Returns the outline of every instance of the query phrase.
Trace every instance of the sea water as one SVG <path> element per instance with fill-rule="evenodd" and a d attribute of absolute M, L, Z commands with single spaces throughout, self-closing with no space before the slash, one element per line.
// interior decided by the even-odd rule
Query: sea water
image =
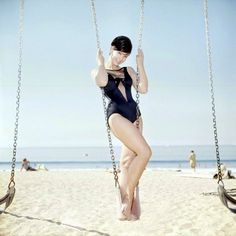
<path fill-rule="evenodd" d="M 16 169 L 20 169 L 22 159 L 27 158 L 30 162 L 31 166 L 34 167 L 39 164 L 43 164 L 50 170 L 81 169 L 98 169 L 111 168 L 112 166 L 108 147 L 32 147 L 28 148 L 17 148 L 17 156 Z M 191 150 L 195 151 L 197 158 L 197 168 L 206 169 L 216 169 L 215 146 L 189 146 L 153 146 L 152 149 L 153 154 L 147 167 L 148 168 L 171 169 L 185 169 L 189 168 L 189 164 L 188 157 Z M 232 145 L 225 145 L 220 147 L 220 153 L 221 161 L 225 164 L 227 168 L 236 169 L 236 146 Z M 0 170 L 11 170 L 12 149 L 8 148 L 0 148 Z M 117 165 L 118 165 L 121 148 L 119 147 L 114 147 L 115 156 Z"/>

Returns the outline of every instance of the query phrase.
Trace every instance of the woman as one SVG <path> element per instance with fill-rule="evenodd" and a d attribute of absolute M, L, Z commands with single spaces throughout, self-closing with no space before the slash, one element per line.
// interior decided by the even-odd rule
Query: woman
<path fill-rule="evenodd" d="M 100 49 L 97 54 L 97 58 L 98 68 L 92 71 L 92 76 L 99 87 L 104 89 L 105 94 L 110 100 L 107 109 L 108 123 L 112 133 L 123 143 L 121 153 L 119 182 L 121 191 L 122 203 L 119 219 L 124 220 L 131 220 L 139 219 L 140 215 L 140 209 L 138 197 L 135 194 L 135 189 L 148 162 L 151 156 L 151 150 L 143 136 L 142 133 L 143 124 L 140 111 L 138 111 L 138 116 L 139 128 L 136 127 L 137 117 L 137 103 L 132 99 L 131 88 L 132 84 L 136 89 L 137 75 L 132 67 L 120 67 L 121 64 L 125 62 L 127 58 L 130 54 L 132 49 L 132 44 L 129 38 L 125 36 L 118 36 L 112 41 L 108 61 L 105 63 L 102 51 Z M 136 57 L 137 66 L 139 73 L 139 82 L 138 91 L 141 93 L 147 93 L 148 89 L 148 81 L 144 66 L 144 58 L 142 50 L 140 48 Z"/>

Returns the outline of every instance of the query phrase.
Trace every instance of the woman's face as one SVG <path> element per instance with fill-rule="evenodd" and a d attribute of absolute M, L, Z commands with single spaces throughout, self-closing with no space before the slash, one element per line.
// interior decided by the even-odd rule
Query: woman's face
<path fill-rule="evenodd" d="M 127 53 L 119 51 L 112 49 L 111 52 L 111 56 L 112 64 L 117 65 L 115 66 L 119 66 L 120 64 L 124 63 L 127 58 L 129 55 L 129 53 Z"/>

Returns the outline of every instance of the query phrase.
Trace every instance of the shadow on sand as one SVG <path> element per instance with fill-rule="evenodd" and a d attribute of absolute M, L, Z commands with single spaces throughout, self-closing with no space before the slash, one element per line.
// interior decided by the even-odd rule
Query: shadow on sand
<path fill-rule="evenodd" d="M 91 230 L 78 226 L 76 226 L 68 224 L 63 223 L 59 221 L 55 221 L 50 219 L 42 219 L 34 217 L 21 215 L 14 214 L 6 211 L 0 211 L 0 214 L 4 214 L 13 216 L 19 218 L 24 218 L 28 220 L 32 220 L 45 221 L 53 224 L 60 225 L 72 228 L 78 230 L 82 232 L 93 232 L 103 236 L 110 236 L 110 234 L 104 233 L 96 230 L 92 230 L 91 228 Z"/>

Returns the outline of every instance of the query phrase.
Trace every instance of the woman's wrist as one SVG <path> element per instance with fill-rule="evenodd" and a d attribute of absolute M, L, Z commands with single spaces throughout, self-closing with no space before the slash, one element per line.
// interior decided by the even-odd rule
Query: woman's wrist
<path fill-rule="evenodd" d="M 139 69 L 144 69 L 144 64 L 142 63 L 138 63 L 140 64 L 137 64 L 138 69 L 141 70 Z"/>
<path fill-rule="evenodd" d="M 105 67 L 104 63 L 98 63 L 98 67 L 101 68 L 105 68 Z"/>

